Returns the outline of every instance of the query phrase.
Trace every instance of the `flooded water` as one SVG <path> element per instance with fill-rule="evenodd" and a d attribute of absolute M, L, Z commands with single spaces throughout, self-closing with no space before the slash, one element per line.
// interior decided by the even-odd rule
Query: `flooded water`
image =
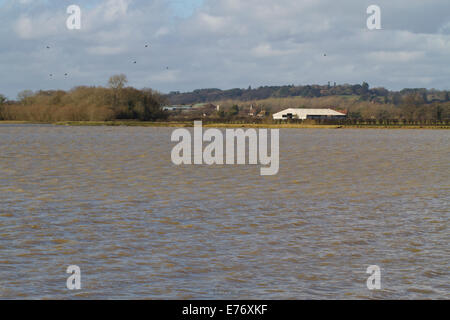
<path fill-rule="evenodd" d="M 260 166 L 174 166 L 169 155 L 175 143 L 170 142 L 171 128 L 107 127 L 73 127 L 30 125 L 0 125 L 0 298 L 63 299 L 69 298 L 90 299 L 112 298 L 125 299 L 383 299 L 450 298 L 449 272 L 450 130 L 364 130 L 292 129 L 280 130 L 280 170 L 277 176 L 260 176 Z M 81 290 L 70 291 L 66 287 L 68 265 L 78 265 L 81 269 Z M 381 290 L 367 290 L 368 265 L 378 265 L 381 269 Z"/>

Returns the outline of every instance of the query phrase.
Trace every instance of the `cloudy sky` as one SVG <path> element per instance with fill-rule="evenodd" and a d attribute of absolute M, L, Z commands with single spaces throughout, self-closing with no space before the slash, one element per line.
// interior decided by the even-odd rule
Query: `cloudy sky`
<path fill-rule="evenodd" d="M 329 81 L 340 83 L 360 83 L 366 80 L 372 87 L 381 86 L 391 89 L 418 87 L 450 89 L 450 0 L 191 0 L 0 0 L 0 92 L 12 99 L 23 89 L 68 89 L 77 85 L 105 85 L 109 76 L 122 72 L 128 76 L 130 85 L 140 88 L 149 87 L 165 92 L 174 91 L 188 91 L 199 88 L 228 88 L 268 85 L 301 84 L 325 84 Z M 66 26 L 67 7 L 72 4 L 80 5 L 82 11 L 81 30 L 68 30 Z M 372 4 L 380 5 L 382 30 L 368 30 L 366 8 Z"/>

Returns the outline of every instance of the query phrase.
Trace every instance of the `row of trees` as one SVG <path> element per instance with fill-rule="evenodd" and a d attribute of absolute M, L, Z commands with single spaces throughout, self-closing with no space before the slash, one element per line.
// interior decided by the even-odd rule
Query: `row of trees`
<path fill-rule="evenodd" d="M 212 100 L 213 108 L 199 109 L 195 112 L 166 113 L 162 109 L 163 105 L 170 103 L 174 96 L 186 97 L 186 94 L 174 93 L 163 95 L 151 89 L 137 89 L 127 86 L 127 79 L 124 74 L 112 76 L 109 80 L 107 87 L 93 87 L 79 86 L 69 91 L 55 90 L 34 92 L 27 90 L 20 92 L 16 101 L 9 101 L 0 94 L 0 120 L 50 121 L 107 121 L 119 119 L 132 119 L 146 121 L 167 120 L 179 120 L 202 117 L 211 119 L 224 120 L 249 118 L 252 110 L 253 116 L 261 111 L 267 112 L 270 119 L 270 114 L 288 108 L 330 108 L 347 111 L 348 119 L 358 121 L 370 120 L 429 121 L 450 121 L 450 101 L 449 92 L 421 89 L 407 89 L 397 92 L 391 92 L 382 88 L 370 89 L 367 83 L 352 86 L 346 85 L 311 86 L 295 87 L 296 86 L 250 88 L 246 90 L 237 89 L 225 91 L 214 89 L 194 90 L 188 100 L 197 97 L 194 103 L 221 96 L 237 96 L 237 99 L 222 99 Z M 266 91 L 268 98 L 249 100 L 244 99 L 244 93 Z M 301 92 L 306 93 L 306 97 L 288 95 Z M 308 94 L 319 90 L 318 96 Z M 218 110 L 213 106 L 221 105 Z M 350 94 L 343 94 L 347 89 Z M 325 90 L 327 95 L 321 96 Z M 335 95 L 328 95 L 331 91 Z"/>
<path fill-rule="evenodd" d="M 347 112 L 347 118 L 358 121 L 371 120 L 401 120 L 422 122 L 431 121 L 450 121 L 450 102 L 436 102 L 430 103 L 424 100 L 423 96 L 418 93 L 410 93 L 401 98 L 400 102 L 396 105 L 392 103 L 380 103 L 373 101 L 363 101 L 358 97 L 336 96 L 331 96 L 316 98 L 295 97 L 283 98 L 271 98 L 244 102 L 237 100 L 216 101 L 214 105 L 220 105 L 220 111 L 216 113 L 217 118 L 230 120 L 234 118 L 248 117 L 251 108 L 256 111 L 252 114 L 257 114 L 261 111 L 266 111 L 269 115 L 288 108 L 331 108 L 339 111 L 343 111 Z"/>
<path fill-rule="evenodd" d="M 79 86 L 69 91 L 55 90 L 34 92 L 26 90 L 19 93 L 17 101 L 6 101 L 5 96 L 0 96 L 0 120 L 48 121 L 106 121 L 118 119 L 133 119 L 145 121 L 150 121 L 167 118 L 167 114 L 162 111 L 162 106 L 165 102 L 164 96 L 151 89 L 144 89 L 140 90 L 130 87 L 126 87 L 127 79 L 124 74 L 112 76 L 109 80 L 108 87 L 93 87 Z"/>
<path fill-rule="evenodd" d="M 396 105 L 400 104 L 403 98 L 410 94 L 420 94 L 426 101 L 430 103 L 438 101 L 443 102 L 450 102 L 450 97 L 448 91 L 429 90 L 424 88 L 410 89 L 406 89 L 399 91 L 390 91 L 384 88 L 370 88 L 368 83 L 364 82 L 362 84 L 348 85 L 350 84 L 339 85 L 329 83 L 328 85 L 314 85 L 296 86 L 292 85 L 282 86 L 267 86 L 256 88 L 241 89 L 237 88 L 228 90 L 212 89 L 201 89 L 186 93 L 172 92 L 166 96 L 171 104 L 188 104 L 200 102 L 210 102 L 222 100 L 238 100 L 242 101 L 261 100 L 272 98 L 281 98 L 296 97 L 315 98 L 333 96 L 356 96 L 362 101 L 370 101 L 387 104 L 391 103 Z"/>

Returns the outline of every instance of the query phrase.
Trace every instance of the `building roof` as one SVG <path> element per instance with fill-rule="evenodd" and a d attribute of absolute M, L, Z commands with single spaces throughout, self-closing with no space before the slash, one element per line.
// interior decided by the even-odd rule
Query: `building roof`
<path fill-rule="evenodd" d="M 193 107 L 190 105 L 165 105 L 167 106 L 163 106 L 163 110 L 168 110 L 181 109 L 179 110 L 184 109 L 190 109 Z"/>
<path fill-rule="evenodd" d="M 313 109 L 293 108 L 289 108 L 274 114 L 273 116 L 281 116 L 284 114 L 291 113 L 292 115 L 296 115 L 300 118 L 304 118 L 308 116 L 345 116 L 345 114 L 331 109 Z"/>

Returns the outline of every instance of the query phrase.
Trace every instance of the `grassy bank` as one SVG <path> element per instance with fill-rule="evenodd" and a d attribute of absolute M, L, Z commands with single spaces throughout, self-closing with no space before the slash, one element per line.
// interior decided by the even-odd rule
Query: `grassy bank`
<path fill-rule="evenodd" d="M 315 129 L 319 128 L 326 129 L 352 129 L 356 128 L 379 129 L 450 129 L 450 125 L 407 125 L 399 124 L 383 125 L 373 124 L 337 125 L 290 123 L 278 124 L 280 123 L 235 123 L 204 123 L 202 127 L 229 128 L 279 128 L 281 129 L 286 128 Z M 0 125 L 5 124 L 51 124 L 65 126 L 128 126 L 151 127 L 193 127 L 193 122 L 156 122 L 134 121 L 72 121 L 50 122 L 9 121 L 0 121 Z"/>

